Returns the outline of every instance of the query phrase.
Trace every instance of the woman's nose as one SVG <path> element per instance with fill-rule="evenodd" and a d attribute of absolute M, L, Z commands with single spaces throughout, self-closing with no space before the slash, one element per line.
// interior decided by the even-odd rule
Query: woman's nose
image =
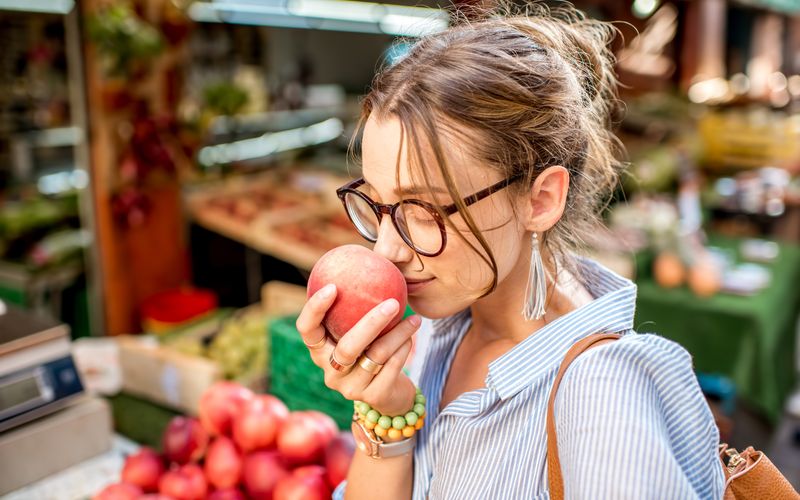
<path fill-rule="evenodd" d="M 373 249 L 377 253 L 394 263 L 407 262 L 413 258 L 414 254 L 413 250 L 407 245 L 398 232 L 389 215 L 383 215 L 380 222 L 378 230 L 378 236 Z"/>

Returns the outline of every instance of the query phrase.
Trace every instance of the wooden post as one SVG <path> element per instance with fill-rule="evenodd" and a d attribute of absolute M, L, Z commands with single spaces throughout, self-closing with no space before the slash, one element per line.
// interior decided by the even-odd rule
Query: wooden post
<path fill-rule="evenodd" d="M 112 202 L 120 184 L 120 167 L 127 148 L 133 112 L 130 106 L 111 109 L 108 104 L 109 91 L 113 82 L 104 73 L 97 50 L 88 41 L 85 49 L 87 93 L 90 129 L 90 163 L 94 189 L 93 196 L 96 221 L 96 243 L 99 247 L 99 263 L 104 295 L 106 334 L 113 335 L 140 331 L 138 310 L 143 299 L 156 292 L 180 286 L 188 280 L 188 265 L 178 175 L 165 176 L 155 185 L 144 187 L 144 193 L 150 201 L 150 209 L 141 224 L 129 226 L 121 223 L 112 210 Z M 182 56 L 181 50 L 167 45 L 164 52 L 148 65 L 143 75 L 134 82 L 121 82 L 136 98 L 144 101 L 153 115 L 173 114 L 177 106 L 174 95 L 170 95 L 168 78 L 175 75 L 174 69 L 179 67 Z M 170 0 L 143 0 L 138 2 L 139 11 L 155 26 L 159 24 Z M 110 2 L 102 0 L 86 0 L 80 3 L 84 19 L 88 19 Z"/>

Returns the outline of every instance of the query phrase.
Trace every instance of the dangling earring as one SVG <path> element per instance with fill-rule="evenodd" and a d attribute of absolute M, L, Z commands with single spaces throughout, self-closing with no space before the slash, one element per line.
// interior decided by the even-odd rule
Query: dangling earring
<path fill-rule="evenodd" d="M 545 315 L 546 287 L 546 282 L 545 271 L 541 255 L 538 235 L 535 231 L 532 235 L 532 248 L 530 268 L 525 294 L 525 301 L 522 313 L 526 320 L 537 320 Z"/>

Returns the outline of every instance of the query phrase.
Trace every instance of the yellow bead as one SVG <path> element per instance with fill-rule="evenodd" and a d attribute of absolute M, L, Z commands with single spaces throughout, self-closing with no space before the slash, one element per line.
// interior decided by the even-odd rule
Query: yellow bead
<path fill-rule="evenodd" d="M 388 430 L 388 436 L 390 440 L 398 440 L 398 439 L 402 438 L 402 433 L 399 429 L 392 428 Z"/>
<path fill-rule="evenodd" d="M 374 429 L 375 434 L 380 437 L 385 437 L 387 434 L 387 430 L 380 426 L 376 426 Z"/>
<path fill-rule="evenodd" d="M 376 425 L 377 425 L 376 422 L 371 422 L 367 420 L 367 421 L 364 422 L 364 426 L 368 429 L 372 430 L 375 429 Z"/>
<path fill-rule="evenodd" d="M 413 426 L 406 426 L 402 431 L 402 433 L 404 437 L 409 438 L 413 436 L 415 432 L 415 430 Z"/>
<path fill-rule="evenodd" d="M 414 426 L 415 429 L 418 430 L 422 428 L 424 424 L 424 419 L 420 418 L 416 423 Z"/>

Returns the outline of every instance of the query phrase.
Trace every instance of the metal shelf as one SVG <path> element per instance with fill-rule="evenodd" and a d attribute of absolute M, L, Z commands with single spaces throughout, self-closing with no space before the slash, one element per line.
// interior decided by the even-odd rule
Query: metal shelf
<path fill-rule="evenodd" d="M 43 13 L 64 15 L 70 13 L 73 9 L 75 4 L 74 0 L 0 0 L 0 11 L 5 10 L 18 11 L 32 13 Z"/>

